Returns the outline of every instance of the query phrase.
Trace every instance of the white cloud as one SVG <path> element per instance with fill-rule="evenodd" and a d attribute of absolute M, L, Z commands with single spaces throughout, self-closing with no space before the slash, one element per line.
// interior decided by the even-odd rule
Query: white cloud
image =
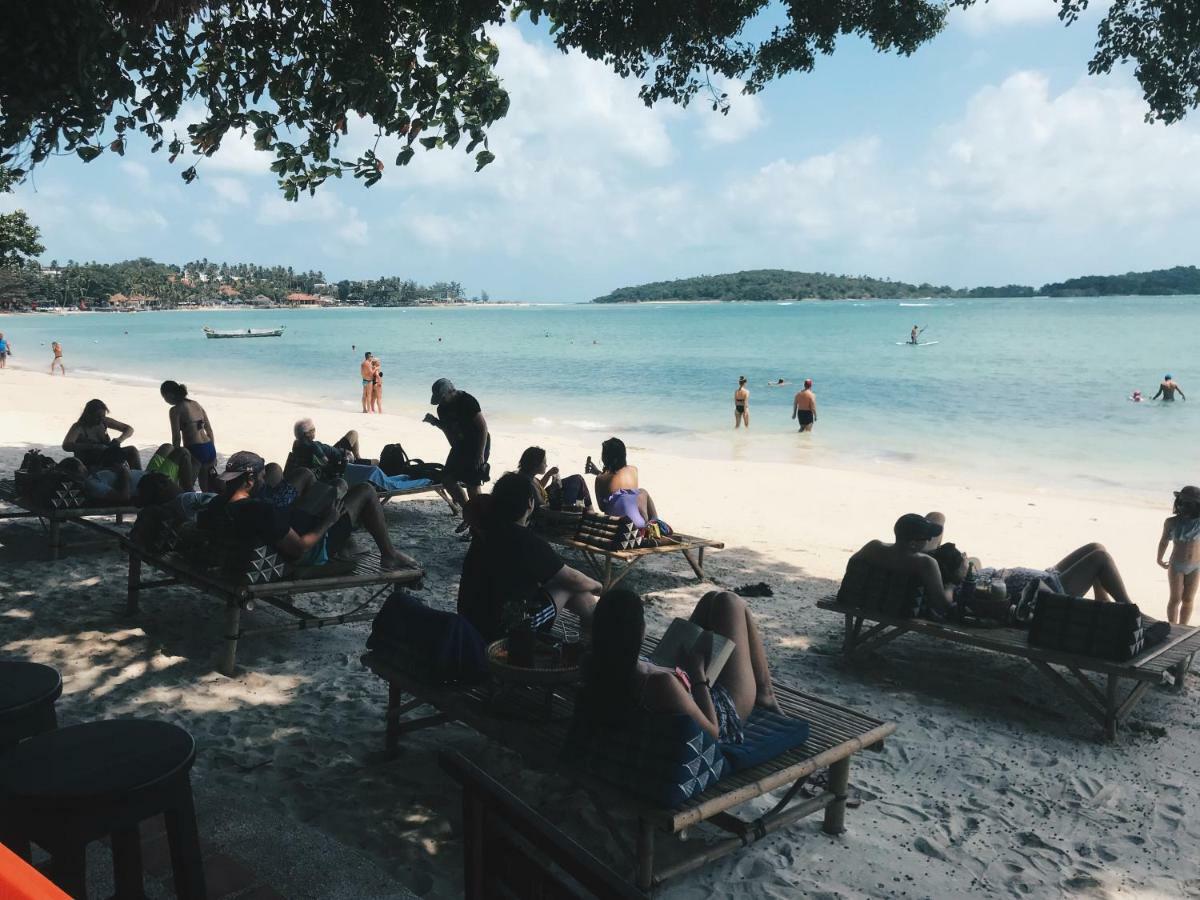
<path fill-rule="evenodd" d="M 217 222 L 212 219 L 201 219 L 194 223 L 191 229 L 193 234 L 210 243 L 215 244 L 223 243 L 224 239 L 224 234 Z"/>
<path fill-rule="evenodd" d="M 95 226 L 107 232 L 129 233 L 146 230 L 147 226 L 161 230 L 166 228 L 168 223 L 165 217 L 156 210 L 141 207 L 133 208 L 118 206 L 104 199 L 96 199 L 85 204 L 84 211 Z"/>
<path fill-rule="evenodd" d="M 736 79 L 715 78 L 713 82 L 716 92 L 727 94 L 729 106 L 726 114 L 713 110 L 710 96 L 702 92 L 693 102 L 690 108 L 699 114 L 702 133 L 710 142 L 720 144 L 738 142 L 763 127 L 766 121 L 760 97 L 753 94 L 743 94 L 744 83 Z"/>
<path fill-rule="evenodd" d="M 363 220 L 357 207 L 346 203 L 335 193 L 337 186 L 331 183 L 311 197 L 306 195 L 297 202 L 286 201 L 277 193 L 265 194 L 259 205 L 256 220 L 258 224 L 278 227 L 299 225 L 308 228 L 315 227 L 323 234 L 327 232 L 333 234 L 341 244 L 361 245 L 367 242 L 368 224 Z"/>
<path fill-rule="evenodd" d="M 130 181 L 141 187 L 146 186 L 150 180 L 150 173 L 147 167 L 141 163 L 133 160 L 121 160 L 120 167 L 121 171 L 128 177 Z"/>
<path fill-rule="evenodd" d="M 952 21 L 971 33 L 981 34 L 1000 28 L 1055 22 L 1061 6 L 1060 0 L 991 0 L 987 2 L 981 0 L 965 10 L 957 9 L 951 11 Z"/>
<path fill-rule="evenodd" d="M 249 203 L 249 194 L 243 182 L 235 177 L 210 177 L 203 180 L 222 201 L 237 206 L 243 206 Z"/>

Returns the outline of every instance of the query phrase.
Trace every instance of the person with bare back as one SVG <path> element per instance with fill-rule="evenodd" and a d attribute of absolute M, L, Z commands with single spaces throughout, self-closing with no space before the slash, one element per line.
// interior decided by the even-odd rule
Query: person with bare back
<path fill-rule="evenodd" d="M 362 383 L 362 412 L 367 413 L 371 411 L 375 378 L 371 351 L 366 351 L 360 366 L 360 375 Z"/>
<path fill-rule="evenodd" d="M 735 430 L 744 424 L 747 429 L 750 424 L 748 406 L 750 393 L 746 387 L 747 381 L 746 376 L 740 376 L 738 383 L 738 387 L 735 391 L 734 395 L 735 417 Z"/>
<path fill-rule="evenodd" d="M 803 389 L 795 395 L 792 418 L 797 420 L 800 432 L 811 432 L 817 417 L 817 406 L 814 394 L 812 390 L 813 384 L 812 379 L 805 379 Z"/>

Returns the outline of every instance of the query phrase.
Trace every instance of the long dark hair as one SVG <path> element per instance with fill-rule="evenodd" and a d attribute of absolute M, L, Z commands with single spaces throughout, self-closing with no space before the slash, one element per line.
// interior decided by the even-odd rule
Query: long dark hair
<path fill-rule="evenodd" d="M 169 402 L 173 403 L 178 403 L 188 398 L 188 391 L 186 385 L 171 380 L 167 380 L 162 383 L 160 387 L 160 394 Z"/>
<path fill-rule="evenodd" d="M 105 403 L 98 399 L 92 399 L 87 402 L 78 420 L 78 424 L 86 426 L 95 426 L 103 424 L 104 419 L 109 411 Z"/>
<path fill-rule="evenodd" d="M 615 473 L 627 465 L 627 453 L 625 443 L 614 436 L 602 443 L 601 452 L 601 458 L 605 472 Z"/>
<path fill-rule="evenodd" d="M 1194 494 L 1190 496 L 1183 495 L 1186 488 L 1176 496 L 1173 507 L 1173 513 L 1186 518 L 1195 518 L 1200 517 L 1200 502 L 1194 498 Z"/>
<path fill-rule="evenodd" d="M 584 668 L 584 683 L 580 696 L 580 704 L 588 716 L 599 722 L 613 725 L 628 721 L 638 702 L 637 666 L 644 634 L 644 615 L 642 599 L 636 592 L 617 588 L 603 595 L 595 607 L 592 631 L 592 647 Z"/>
<path fill-rule="evenodd" d="M 536 474 L 535 469 L 546 461 L 546 452 L 542 447 L 532 446 L 523 451 L 518 464 L 518 471 L 523 474 Z"/>

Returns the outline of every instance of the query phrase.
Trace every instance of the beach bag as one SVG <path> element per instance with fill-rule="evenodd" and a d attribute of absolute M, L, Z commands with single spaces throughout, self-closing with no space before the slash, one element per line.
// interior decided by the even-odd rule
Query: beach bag
<path fill-rule="evenodd" d="M 14 474 L 14 486 L 18 496 L 28 496 L 32 487 L 34 480 L 43 473 L 54 469 L 56 462 L 35 448 L 26 452 L 19 468 Z"/>
<path fill-rule="evenodd" d="M 485 644 L 479 633 L 466 618 L 458 614 L 429 608 L 420 599 L 398 587 L 385 602 L 373 622 L 367 648 L 384 656 L 390 662 L 421 679 L 434 684 L 471 684 L 483 679 L 487 672 Z"/>
<path fill-rule="evenodd" d="M 444 477 L 443 470 L 444 466 L 439 463 L 428 463 L 422 460 L 410 458 L 398 442 L 384 446 L 380 456 L 379 467 L 387 476 L 395 476 L 400 475 L 415 479 L 427 479 L 435 483 L 441 483 Z"/>
<path fill-rule="evenodd" d="M 1128 661 L 1145 650 L 1145 637 L 1141 613 L 1137 605 L 1094 600 L 1056 593 L 1042 587 L 1038 592 L 1036 604 L 1029 627 L 1029 642 L 1031 646 L 1119 662 Z"/>

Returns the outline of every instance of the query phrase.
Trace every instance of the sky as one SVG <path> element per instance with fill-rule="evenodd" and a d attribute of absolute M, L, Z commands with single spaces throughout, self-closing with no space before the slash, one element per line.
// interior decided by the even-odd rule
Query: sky
<path fill-rule="evenodd" d="M 1083 274 L 1106 274 L 1199 263 L 1194 246 L 1200 214 L 1200 112 L 1176 125 L 1145 124 L 1145 101 L 1127 68 L 1104 78 L 1087 76 L 1099 13 L 1067 28 L 1055 17 L 1056 0 L 994 0 L 952 15 L 946 31 L 909 58 L 878 54 L 862 41 L 846 40 L 810 74 L 791 75 L 753 96 L 743 96 L 737 83 L 722 84 L 733 104 L 727 117 L 700 101 L 685 109 L 666 103 L 647 109 L 637 96 L 638 85 L 577 54 L 562 55 L 541 30 L 525 24 L 499 27 L 500 74 L 511 97 L 510 113 L 489 134 L 496 161 L 479 173 L 461 148 L 419 153 L 409 167 L 389 167 L 382 181 L 368 190 L 352 179 L 328 183 L 313 196 L 286 203 L 268 169 L 272 158 L 231 137 L 215 157 L 200 161 L 197 182 L 182 184 L 179 165 L 134 144 L 123 158 L 107 153 L 88 165 L 71 156 L 52 160 L 0 202 L 0 210 L 23 207 L 43 232 L 44 260 L 111 261 L 143 256 L 176 263 L 202 258 L 321 269 L 330 280 L 398 275 L 426 283 L 453 279 L 494 299 L 580 302 L 628 284 L 758 268 L 783 268 L 965 286 L 1015 283 L 1037 285 Z M 351 156 L 367 138 L 352 129 L 341 155 Z"/>

